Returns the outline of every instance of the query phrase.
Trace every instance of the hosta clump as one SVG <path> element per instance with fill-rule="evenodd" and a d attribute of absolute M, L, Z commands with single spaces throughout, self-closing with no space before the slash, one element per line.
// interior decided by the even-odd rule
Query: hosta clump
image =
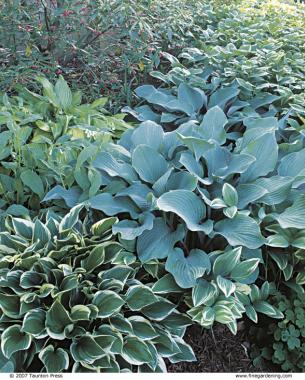
<path fill-rule="evenodd" d="M 301 372 L 305 372 L 305 294 L 300 294 L 292 293 L 287 297 L 279 292 L 273 299 L 273 302 L 284 315 L 284 319 L 277 323 L 271 323 L 264 329 L 255 330 L 256 338 L 256 350 L 260 354 L 255 356 L 254 361 L 255 366 L 263 366 L 265 361 L 271 361 L 276 364 L 281 366 L 282 370 L 286 371 Z M 266 328 L 268 332 L 266 336 Z"/>
<path fill-rule="evenodd" d="M 219 83 L 210 84 L 207 89 L 203 89 L 196 86 L 192 86 L 185 82 L 185 78 L 174 77 L 172 80 L 177 86 L 166 88 L 156 88 L 152 85 L 144 85 L 137 88 L 135 92 L 139 98 L 143 98 L 150 105 L 142 105 L 134 108 L 126 107 L 122 110 L 129 113 L 140 121 L 145 121 L 150 120 L 162 124 L 166 130 L 171 130 L 188 121 L 195 121 L 201 123 L 206 112 L 216 106 L 225 111 L 229 119 L 229 125 L 238 124 L 247 116 L 259 116 L 255 111 L 258 106 L 239 100 L 238 97 L 240 90 L 238 84 L 225 87 L 219 87 Z M 164 74 L 161 79 L 164 79 Z M 202 80 L 203 84 L 206 81 Z"/>
<path fill-rule="evenodd" d="M 264 264 L 265 260 L 284 253 L 274 249 L 276 240 L 270 232 L 270 228 L 292 228 L 295 233 L 302 234 L 303 226 L 302 218 L 294 219 L 295 214 L 304 212 L 301 169 L 296 155 L 303 154 L 302 143 L 293 143 L 295 132 L 280 130 L 280 123 L 274 117 L 246 118 L 243 133 L 237 132 L 232 136 L 226 127 L 227 119 L 220 107 L 214 105 L 205 115 L 201 124 L 190 121 L 179 126 L 174 132 L 164 132 L 161 126 L 151 121 L 143 122 L 137 129 L 126 132 L 118 144 L 110 151 L 98 153 L 91 164 L 109 184 L 101 187 L 99 194 L 86 201 L 93 208 L 108 216 L 118 216 L 118 222 L 113 225 L 112 232 L 136 246 L 137 255 L 143 263 L 165 263 L 166 270 L 173 275 L 177 284 L 182 288 L 191 290 L 204 280 L 210 284 L 208 294 L 209 300 L 207 306 L 216 305 L 215 309 L 196 317 L 203 326 L 211 326 L 214 320 L 220 320 L 236 332 L 236 321 L 244 311 L 256 321 L 256 316 L 252 309 L 244 306 L 254 306 L 250 296 L 252 292 L 251 284 L 255 283 L 259 275 L 259 263 Z M 291 247 L 288 261 L 294 260 L 290 274 L 286 279 L 285 285 L 301 290 L 300 285 L 296 281 L 300 267 L 293 257 L 298 250 Z M 264 303 L 256 310 L 280 318 L 281 314 Z M 277 271 L 261 272 L 261 280 L 277 280 Z M 279 136 L 286 133 L 291 136 L 290 143 L 278 143 Z M 60 197 L 51 192 L 46 198 L 55 199 Z M 293 157 L 298 164 L 289 170 Z M 190 304 L 190 308 L 199 306 L 194 299 Z M 218 317 L 222 310 L 226 312 L 227 318 Z M 219 266 L 215 263 L 226 259 L 226 263 Z M 292 154 L 293 149 L 301 151 Z"/>
<path fill-rule="evenodd" d="M 103 107 L 108 100 L 104 98 L 98 99 L 91 104 L 81 104 L 81 94 L 72 92 L 61 76 L 53 86 L 45 77 L 39 79 L 43 87 L 43 94 L 36 94 L 24 88 L 20 89 L 18 96 L 9 97 L 5 94 L 0 100 L 0 212 L 16 202 L 35 210 L 39 209 L 41 200 L 50 187 L 59 184 L 67 188 L 71 188 L 75 182 L 82 183 L 83 192 L 93 194 L 100 181 L 98 173 L 89 167 L 82 168 L 81 158 L 90 150 L 93 154 L 105 142 L 109 142 L 113 138 L 119 137 L 129 126 L 122 119 L 124 115 L 109 116 Z M 71 208 L 74 202 L 69 202 Z"/>
<path fill-rule="evenodd" d="M 0 337 L 1 344 L 0 359 L 0 371 L 5 372 L 22 371 L 41 372 L 111 372 L 130 371 L 159 372 L 166 371 L 164 357 L 173 363 L 185 360 L 190 361 L 196 360 L 192 350 L 182 339 L 186 328 L 192 322 L 187 316 L 177 311 L 176 304 L 168 299 L 169 291 L 160 281 L 157 282 L 142 269 L 135 255 L 113 240 L 110 226 L 115 222 L 115 218 L 100 220 L 92 226 L 90 234 L 87 230 L 86 223 L 82 224 L 78 216 L 82 206 L 78 206 L 62 219 L 51 213 L 46 214 L 45 221 L 14 218 L 7 218 L 6 223 L 7 230 L 0 233 Z"/>

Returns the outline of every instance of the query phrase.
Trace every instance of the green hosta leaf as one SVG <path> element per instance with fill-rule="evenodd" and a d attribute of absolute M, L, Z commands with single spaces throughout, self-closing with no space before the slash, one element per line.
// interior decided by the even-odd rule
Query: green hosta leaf
<path fill-rule="evenodd" d="M 18 325 L 12 325 L 3 331 L 1 338 L 1 348 L 2 352 L 8 360 L 14 353 L 19 351 L 26 350 L 30 347 L 32 339 L 30 334 L 25 333 L 21 332 L 21 327 Z"/>
<path fill-rule="evenodd" d="M 99 221 L 93 224 L 91 228 L 92 233 L 96 236 L 100 236 L 107 231 L 109 231 L 112 227 L 112 226 L 118 222 L 118 218 L 114 217 L 109 217 L 111 218 L 106 218 Z"/>
<path fill-rule="evenodd" d="M 212 228 L 212 224 L 207 222 L 203 224 L 199 224 L 206 215 L 206 208 L 204 202 L 196 195 L 192 192 L 187 190 L 174 190 L 169 192 L 162 195 L 157 201 L 157 205 L 160 210 L 168 212 L 172 212 L 176 214 L 182 218 L 186 224 L 189 230 L 194 231 L 202 231 L 207 234 L 211 232 Z"/>
<path fill-rule="evenodd" d="M 34 223 L 28 220 L 19 218 L 13 218 L 12 221 L 13 226 L 16 233 L 16 234 L 21 236 L 27 239 L 28 240 L 32 240 L 32 238 L 34 230 Z"/>
<path fill-rule="evenodd" d="M 289 247 L 290 244 L 289 243 L 284 237 L 278 234 L 275 235 L 267 236 L 265 244 L 272 247 L 278 247 L 285 248 Z"/>
<path fill-rule="evenodd" d="M 305 271 L 300 271 L 302 272 L 299 272 L 296 278 L 296 283 L 300 285 L 305 285 Z"/>
<path fill-rule="evenodd" d="M 70 315 L 72 320 L 75 321 L 86 321 L 90 320 L 91 310 L 90 308 L 84 305 L 75 305 L 71 308 L 71 312 Z"/>
<path fill-rule="evenodd" d="M 137 243 L 137 252 L 139 257 L 142 262 L 147 262 L 153 259 L 160 258 L 166 258 L 171 251 L 176 243 L 184 237 L 184 231 L 183 226 L 179 226 L 177 230 L 173 231 L 168 227 L 163 218 L 154 218 L 153 229 L 144 231 L 139 237 Z"/>
<path fill-rule="evenodd" d="M 64 231 L 72 229 L 77 223 L 79 220 L 79 214 L 81 210 L 82 210 L 84 206 L 82 205 L 77 205 L 71 209 L 69 213 L 64 216 L 59 225 L 59 232 L 64 232 Z"/>
<path fill-rule="evenodd" d="M 3 354 L 0 349 L 0 373 L 14 373 L 15 371 L 15 364 L 13 360 L 8 360 Z"/>
<path fill-rule="evenodd" d="M 175 248 L 169 255 L 166 264 L 166 270 L 173 275 L 178 285 L 182 288 L 189 288 L 195 286 L 197 278 L 203 276 L 207 272 L 208 274 L 211 268 L 211 264 L 208 255 L 203 251 L 198 249 L 194 249 L 190 251 L 189 255 L 185 257 L 183 252 L 180 248 Z"/>
<path fill-rule="evenodd" d="M 93 248 L 93 250 L 89 253 L 88 257 L 82 260 L 81 263 L 82 268 L 87 269 L 85 270 L 89 273 L 98 267 L 104 262 L 105 258 L 105 246 L 102 244 Z"/>
<path fill-rule="evenodd" d="M 286 208 L 284 212 L 280 214 L 273 214 L 274 217 L 279 223 L 282 228 L 296 228 L 301 229 L 305 228 L 305 196 L 301 195 L 294 201 L 293 205 L 287 208 Z"/>
<path fill-rule="evenodd" d="M 227 297 L 229 297 L 236 289 L 236 288 L 235 284 L 231 281 L 222 277 L 223 276 L 218 275 L 216 279 L 217 284 L 220 289 L 225 295 Z"/>
<path fill-rule="evenodd" d="M 145 363 L 149 363 L 151 362 L 153 358 L 151 353 L 148 347 L 145 343 L 145 342 L 140 339 L 136 337 L 127 337 L 124 339 L 124 343 L 122 353 L 122 357 L 129 363 L 133 365 L 140 365 Z"/>
<path fill-rule="evenodd" d="M 251 319 L 254 323 L 257 323 L 258 319 L 257 314 L 254 308 L 250 305 L 247 305 L 245 306 L 246 314 L 250 320 Z"/>
<path fill-rule="evenodd" d="M 36 194 L 41 198 L 43 197 L 44 193 L 44 188 L 43 183 L 39 175 L 29 169 L 27 169 L 21 173 L 20 177 L 24 185 L 28 187 L 32 192 Z"/>
<path fill-rule="evenodd" d="M 213 273 L 215 276 L 219 275 L 223 276 L 227 276 L 237 264 L 240 260 L 242 249 L 243 248 L 239 247 L 232 250 L 230 250 L 218 255 L 215 260 L 213 266 Z"/>
<path fill-rule="evenodd" d="M 133 330 L 132 325 L 129 320 L 120 315 L 118 315 L 116 316 L 111 318 L 110 321 L 111 326 L 113 326 L 113 327 L 121 332 L 133 335 Z"/>
<path fill-rule="evenodd" d="M 152 303 L 141 310 L 142 313 L 150 319 L 157 320 L 155 321 L 160 321 L 164 319 L 173 312 L 173 311 L 176 307 L 176 305 L 166 299 L 159 297 L 157 297 L 157 302 Z"/>
<path fill-rule="evenodd" d="M 48 334 L 54 339 L 62 340 L 65 339 L 65 335 L 64 330 L 73 323 L 67 311 L 64 307 L 60 302 L 61 301 L 56 300 L 46 314 L 46 322 L 45 324 Z"/>
<path fill-rule="evenodd" d="M 200 125 L 200 135 L 206 140 L 212 140 L 216 142 L 221 145 L 225 143 L 226 139 L 226 133 L 224 129 L 225 124 L 227 123 L 227 119 L 224 113 L 220 107 L 216 105 L 208 110 L 204 116 L 201 124 Z"/>
<path fill-rule="evenodd" d="M 158 299 L 154 294 L 152 290 L 148 287 L 143 285 L 135 285 L 128 289 L 127 293 L 126 294 L 126 302 L 132 311 L 140 310 L 144 307 L 149 305 L 158 301 Z"/>
<path fill-rule="evenodd" d="M 20 300 L 19 296 L 14 295 L 0 294 L 0 307 L 4 315 L 8 316 L 9 318 L 18 319 L 20 316 Z"/>
<path fill-rule="evenodd" d="M 110 316 L 120 311 L 121 308 L 124 304 L 125 303 L 123 299 L 117 294 L 113 291 L 109 290 L 102 290 L 104 291 L 99 291 L 95 294 L 93 298 L 92 303 L 97 306 L 99 310 L 98 315 L 101 318 L 105 318 Z"/>
<path fill-rule="evenodd" d="M 225 237 L 229 244 L 233 246 L 240 245 L 253 249 L 258 248 L 264 244 L 264 239 L 260 231 L 259 225 L 251 218 L 245 215 L 237 214 L 234 218 L 230 219 L 226 219 L 219 222 L 215 224 L 215 231 Z"/>
<path fill-rule="evenodd" d="M 180 353 L 174 355 L 169 357 L 169 361 L 172 363 L 176 363 L 182 361 L 191 362 L 196 361 L 196 358 L 194 353 L 191 347 L 187 344 L 180 338 L 179 337 L 175 337 L 175 340 L 179 348 L 180 352 Z"/>
<path fill-rule="evenodd" d="M 55 85 L 55 92 L 58 100 L 62 108 L 66 110 L 66 109 L 70 107 L 72 103 L 72 93 L 67 83 L 62 76 L 60 76 Z"/>
<path fill-rule="evenodd" d="M 154 293 L 159 294 L 165 294 L 179 292 L 177 293 L 182 292 L 182 289 L 177 285 L 173 276 L 172 275 L 168 273 L 161 278 L 153 285 L 152 289 Z"/>
<path fill-rule="evenodd" d="M 254 308 L 256 311 L 264 314 L 272 318 L 276 318 L 281 319 L 284 317 L 282 313 L 276 309 L 276 308 L 265 301 L 258 301 L 253 304 Z"/>
<path fill-rule="evenodd" d="M 213 307 L 215 315 L 215 321 L 219 322 L 220 323 L 225 324 L 229 323 L 234 322 L 235 318 L 231 309 L 220 302 L 221 303 L 219 303 Z"/>
<path fill-rule="evenodd" d="M 157 337 L 159 335 L 156 331 L 152 326 L 148 320 L 140 316 L 131 316 L 133 317 L 129 317 L 128 321 L 131 322 L 132 328 L 135 336 L 136 336 L 141 339 L 146 340 L 150 340 Z"/>
<path fill-rule="evenodd" d="M 44 310 L 40 309 L 36 309 L 28 312 L 24 317 L 22 326 L 21 331 L 30 334 L 34 336 L 39 336 L 45 329 L 46 312 Z"/>
<path fill-rule="evenodd" d="M 132 154 L 132 163 L 133 167 L 139 175 L 144 182 L 152 183 L 156 182 L 168 169 L 168 165 L 164 157 L 159 153 L 155 150 L 149 146 L 145 145 L 140 145 L 135 148 Z"/>
<path fill-rule="evenodd" d="M 238 210 L 236 206 L 233 206 L 225 208 L 223 210 L 224 215 L 231 219 L 237 214 Z"/>
<path fill-rule="evenodd" d="M 260 261 L 261 260 L 253 258 L 255 259 L 249 259 L 237 264 L 233 269 L 230 275 L 235 281 L 241 282 L 245 280 L 255 271 Z"/>
<path fill-rule="evenodd" d="M 76 362 L 80 362 L 91 363 L 96 360 L 102 357 L 106 354 L 104 350 L 96 342 L 92 336 L 84 336 L 77 339 L 71 344 L 70 349 L 71 354 L 73 358 Z"/>
<path fill-rule="evenodd" d="M 280 270 L 284 270 L 287 266 L 289 262 L 289 255 L 284 253 L 276 252 L 268 252 L 268 253 L 271 257 L 276 263 L 278 266 Z"/>
<path fill-rule="evenodd" d="M 67 370 L 69 366 L 69 356 L 67 352 L 63 349 L 62 348 L 54 349 L 53 345 L 48 345 L 47 347 L 42 350 L 39 354 L 39 358 L 43 363 L 48 373 L 56 373 L 64 371 L 62 370 Z"/>
<path fill-rule="evenodd" d="M 202 305 L 209 301 L 217 293 L 217 289 L 215 285 L 203 279 L 199 279 L 196 284 L 192 291 L 192 297 L 193 303 L 195 307 L 198 306 Z"/>
<path fill-rule="evenodd" d="M 138 236 L 142 235 L 144 231 L 153 229 L 153 224 L 154 218 L 153 214 L 149 212 L 146 212 L 139 216 L 139 223 L 135 222 L 136 221 L 124 220 L 120 221 L 115 225 L 114 225 L 112 229 L 114 234 L 120 233 L 122 239 L 127 240 L 133 240 L 137 238 Z"/>
<path fill-rule="evenodd" d="M 231 185 L 227 183 L 226 183 L 223 185 L 222 192 L 223 199 L 227 206 L 237 206 L 238 202 L 238 194 L 235 188 Z"/>

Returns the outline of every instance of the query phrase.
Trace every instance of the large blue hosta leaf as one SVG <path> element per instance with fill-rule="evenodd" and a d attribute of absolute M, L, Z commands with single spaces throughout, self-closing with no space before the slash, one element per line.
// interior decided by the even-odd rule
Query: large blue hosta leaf
<path fill-rule="evenodd" d="M 244 153 L 238 154 L 233 154 L 227 149 L 223 147 L 216 146 L 215 148 L 211 149 L 206 153 L 205 158 L 207 164 L 209 176 L 213 176 L 218 177 L 223 179 L 232 174 L 241 173 L 247 172 L 248 168 L 256 161 L 256 157 L 252 155 Z"/>
<path fill-rule="evenodd" d="M 119 222 L 112 227 L 112 230 L 114 234 L 120 233 L 122 239 L 127 240 L 133 240 L 139 236 L 145 231 L 147 230 L 151 230 L 153 228 L 153 224 L 154 216 L 150 212 L 146 212 L 139 216 L 138 222 L 130 220 L 123 220 Z"/>
<path fill-rule="evenodd" d="M 278 157 L 278 145 L 275 136 L 274 130 L 269 131 L 266 133 L 262 133 L 264 132 L 262 128 L 254 128 L 246 132 L 243 138 L 242 145 L 242 149 L 241 153 L 248 154 L 255 157 L 256 159 L 248 169 L 241 176 L 241 181 L 242 183 L 253 181 L 258 178 L 266 175 L 274 170 L 276 166 Z"/>
<path fill-rule="evenodd" d="M 143 181 L 150 183 L 154 183 L 156 181 L 166 172 L 168 168 L 168 164 L 164 157 L 154 149 L 146 145 L 138 145 L 135 149 L 132 154 L 132 163 L 133 167 Z"/>
<path fill-rule="evenodd" d="M 149 146 L 157 151 L 159 151 L 163 143 L 164 136 L 164 132 L 161 126 L 152 121 L 148 121 L 141 123 L 139 127 L 134 130 L 132 135 L 131 140 L 134 146 L 135 147 L 139 145 L 145 145 Z"/>
<path fill-rule="evenodd" d="M 214 144 L 213 142 L 209 142 L 201 138 L 190 136 L 184 136 L 181 134 L 177 133 L 178 137 L 182 140 L 183 144 L 187 146 L 194 154 L 198 162 L 200 158 L 205 156 L 207 152 L 208 151 L 213 148 L 214 148 Z"/>
<path fill-rule="evenodd" d="M 290 153 L 283 157 L 278 168 L 278 174 L 281 176 L 297 177 L 298 176 L 305 176 L 305 168 L 304 164 L 305 160 L 305 148 L 297 152 Z"/>
<path fill-rule="evenodd" d="M 106 152 L 101 152 L 96 158 L 93 162 L 94 167 L 101 170 L 105 172 L 112 177 L 120 177 L 124 179 L 129 183 L 136 181 L 138 177 L 134 169 L 130 164 L 126 163 L 122 163 L 116 160 L 110 153 Z"/>
<path fill-rule="evenodd" d="M 208 221 L 202 224 L 201 223 L 203 219 L 206 215 L 206 208 L 204 203 L 197 195 L 190 191 L 186 190 L 173 190 L 162 195 L 157 201 L 157 206 L 160 210 L 168 212 L 172 212 L 178 215 L 186 224 L 189 230 L 194 231 L 201 231 L 208 234 L 212 231 L 212 223 Z"/>
<path fill-rule="evenodd" d="M 211 269 L 211 264 L 208 255 L 203 251 L 199 249 L 194 249 L 190 251 L 188 256 L 186 257 L 181 249 L 177 248 L 170 252 L 166 262 L 166 270 L 173 275 L 178 285 L 182 288 L 188 288 L 192 287 L 196 285 L 196 280 L 201 277 L 206 273 L 209 273 Z"/>
<path fill-rule="evenodd" d="M 258 248 L 264 244 L 264 239 L 260 231 L 259 225 L 253 219 L 248 216 L 241 214 L 237 214 L 234 218 L 221 220 L 221 221 L 216 223 L 214 228 L 216 232 L 224 237 L 228 241 L 231 246 L 241 245 L 251 249 L 254 249 Z"/>
<path fill-rule="evenodd" d="M 142 262 L 147 262 L 153 259 L 158 259 L 166 258 L 173 249 L 175 244 L 179 241 L 183 239 L 185 233 L 184 229 L 182 225 L 178 226 L 177 231 L 172 231 L 167 225 L 164 219 L 160 217 L 154 219 L 153 229 L 148 230 L 143 232 L 139 237 L 137 243 L 137 252 L 139 257 Z"/>
<path fill-rule="evenodd" d="M 77 187 L 71 187 L 70 189 L 66 189 L 59 185 L 58 185 L 53 188 L 47 193 L 42 201 L 42 202 L 46 202 L 52 200 L 60 200 L 60 199 L 64 200 L 68 207 L 74 207 L 78 202 L 79 197 L 80 199 L 81 193 L 81 189 Z"/>
<path fill-rule="evenodd" d="M 217 106 L 223 109 L 224 109 L 228 101 L 229 101 L 234 98 L 239 94 L 240 90 L 234 87 L 225 87 L 227 88 L 222 88 L 218 90 L 212 94 L 209 101 L 208 106 L 209 109 L 215 107 L 213 106 Z"/>
<path fill-rule="evenodd" d="M 207 112 L 204 116 L 200 126 L 199 132 L 202 138 L 206 140 L 211 140 L 216 142 L 221 145 L 225 143 L 226 139 L 226 133 L 224 129 L 225 124 L 227 123 L 227 119 L 224 113 L 219 106 L 215 106 L 207 111 Z"/>
<path fill-rule="evenodd" d="M 279 223 L 282 228 L 294 228 L 301 229 L 305 228 L 305 196 L 301 195 L 296 199 L 292 205 L 292 206 L 288 207 L 283 213 L 279 214 L 273 214 L 274 217 Z"/>
<path fill-rule="evenodd" d="M 290 177 L 273 176 L 269 178 L 260 178 L 255 181 L 255 185 L 261 186 L 268 192 L 260 198 L 259 197 L 259 201 L 268 205 L 274 205 L 282 203 L 288 196 L 289 194 L 294 180 Z"/>
<path fill-rule="evenodd" d="M 119 196 L 129 197 L 141 210 L 146 210 L 150 208 L 151 204 L 147 199 L 149 193 L 153 192 L 152 191 L 148 186 L 139 182 L 135 182 L 130 186 L 118 192 L 116 195 Z"/>
<path fill-rule="evenodd" d="M 104 212 L 107 216 L 112 216 L 116 215 L 120 213 L 125 213 L 125 212 L 130 214 L 132 218 L 137 218 L 139 211 L 135 203 L 131 201 L 128 197 L 114 197 L 108 193 L 102 193 L 104 194 L 99 194 L 89 199 L 89 203 L 92 208 Z"/>

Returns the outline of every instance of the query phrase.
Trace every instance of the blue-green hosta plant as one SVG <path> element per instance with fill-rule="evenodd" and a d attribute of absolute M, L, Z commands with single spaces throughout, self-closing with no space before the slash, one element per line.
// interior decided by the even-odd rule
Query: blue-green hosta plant
<path fill-rule="evenodd" d="M 43 87 L 43 94 L 37 94 L 30 91 L 25 88 L 21 89 L 18 96 L 9 97 L 5 94 L 0 101 L 0 211 L 6 209 L 14 203 L 22 204 L 30 209 L 39 209 L 40 202 L 49 188 L 57 184 L 70 189 L 75 182 L 81 182 L 83 191 L 92 194 L 100 180 L 98 174 L 90 167 L 82 168 L 82 157 L 87 156 L 89 151 L 92 156 L 102 144 L 120 136 L 122 132 L 130 127 L 122 119 L 124 115 L 109 116 L 103 107 L 108 99 L 104 98 L 98 99 L 91 104 L 81 104 L 81 94 L 72 92 L 61 76 L 53 86 L 46 78 L 38 78 Z M 70 201 L 70 207 L 74 205 Z"/>
<path fill-rule="evenodd" d="M 182 288 L 191 290 L 204 280 L 209 283 L 209 296 L 217 308 L 200 322 L 204 325 L 210 325 L 209 321 L 220 320 L 236 331 L 236 320 L 246 311 L 256 319 L 254 312 L 249 305 L 256 309 L 251 295 L 256 279 L 278 282 L 278 272 L 272 262 L 276 263 L 283 253 L 290 264 L 290 274 L 284 283 L 300 292 L 304 291 L 300 281 L 303 271 L 301 252 L 291 240 L 286 249 L 277 249 L 276 237 L 272 230 L 294 232 L 299 238 L 304 228 L 302 215 L 305 211 L 302 189 L 304 178 L 301 158 L 304 148 L 297 132 L 290 129 L 282 131 L 276 117 L 248 118 L 242 130 L 231 140 L 230 132 L 226 129 L 227 119 L 221 107 L 215 106 L 208 110 L 200 124 L 190 121 L 179 126 L 174 132 L 164 132 L 161 126 L 151 121 L 143 122 L 137 129 L 126 132 L 113 150 L 99 153 L 92 164 L 109 184 L 101 187 L 100 192 L 86 201 L 92 208 L 110 217 L 118 217 L 118 222 L 112 226 L 113 232 L 136 248 L 137 254 L 142 263 L 158 266 L 165 262 L 165 269 L 174 276 L 176 283 Z M 266 305 L 256 310 L 277 317 L 282 317 L 275 309 Z M 230 311 L 226 319 L 217 316 L 217 311 L 226 306 Z M 60 197 L 56 189 L 45 197 L 50 201 Z M 282 143 L 281 138 L 285 133 L 290 139 Z M 218 268 L 217 261 L 226 262 L 223 268 Z M 201 306 L 195 299 L 191 307 Z M 244 296 L 251 301 L 248 305 Z"/>
<path fill-rule="evenodd" d="M 177 310 L 177 303 L 170 291 L 181 292 L 179 287 L 155 279 L 143 269 L 132 250 L 115 241 L 110 228 L 117 218 L 98 219 L 89 229 L 87 221 L 81 222 L 79 215 L 83 206 L 75 206 L 63 219 L 50 211 L 41 219 L 27 219 L 7 217 L 5 230 L 0 233 L 0 372 L 124 372 L 129 371 L 152 372 L 166 372 L 164 357 L 172 363 L 195 360 L 192 349 L 182 340 L 186 327 L 191 324 L 191 319 Z"/>
<path fill-rule="evenodd" d="M 152 85 L 144 85 L 137 88 L 135 92 L 138 97 L 144 99 L 148 104 L 138 106 L 133 109 L 126 107 L 122 108 L 124 112 L 128 112 L 140 121 L 145 121 L 149 120 L 154 121 L 163 125 L 165 130 L 171 130 L 188 121 L 202 122 L 205 113 L 216 105 L 226 112 L 228 119 L 228 126 L 233 125 L 240 125 L 244 118 L 249 117 L 258 117 L 259 115 L 256 111 L 259 106 L 268 105 L 274 100 L 273 97 L 269 103 L 267 98 L 261 99 L 253 99 L 252 102 L 242 101 L 239 98 L 240 91 L 239 84 L 235 83 L 230 86 L 223 87 L 219 86 L 219 82 L 216 80 L 208 84 L 202 79 L 200 84 L 188 83 L 185 77 L 178 78 L 171 73 L 166 76 L 163 73 L 161 79 L 167 83 L 166 77 L 169 76 L 172 82 L 170 87 L 164 88 L 156 88 Z M 276 112 L 270 108 L 268 115 L 273 116 Z"/>

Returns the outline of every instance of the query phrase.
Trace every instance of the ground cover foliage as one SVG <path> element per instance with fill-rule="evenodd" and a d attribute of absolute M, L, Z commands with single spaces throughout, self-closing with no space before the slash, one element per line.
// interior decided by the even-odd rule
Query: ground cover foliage
<path fill-rule="evenodd" d="M 30 79 L 22 68 L 21 60 L 32 60 L 36 35 L 23 36 L 18 42 L 30 46 L 23 55 L 17 48 L 14 58 L 22 72 L 15 72 L 13 62 L 6 62 L 4 72 L 14 71 L 19 83 L 13 90 L 12 82 L 4 82 L 4 88 L 11 90 L 0 98 L 0 327 L 1 341 L 0 368 L 2 372 L 40 371 L 45 372 L 166 372 L 166 364 L 196 360 L 193 350 L 184 340 L 185 328 L 193 324 L 209 330 L 219 323 L 235 334 L 242 319 L 258 325 L 255 331 L 254 364 L 264 369 L 264 362 L 271 361 L 285 371 L 305 371 L 303 350 L 304 342 L 305 229 L 304 113 L 304 5 L 287 2 L 229 2 L 221 6 L 216 2 L 140 2 L 119 5 L 114 1 L 106 5 L 89 2 L 85 30 L 104 21 L 111 7 L 117 7 L 111 22 L 115 32 L 124 25 L 126 45 L 118 55 L 123 60 L 129 56 L 125 68 L 133 65 L 128 47 L 140 24 L 153 40 L 138 41 L 141 54 L 138 79 L 133 81 L 132 72 L 125 75 L 135 86 L 134 97 L 127 102 L 124 85 L 113 88 L 116 98 L 95 97 L 95 89 L 89 90 L 84 81 L 76 85 L 68 71 L 38 77 L 26 87 L 19 84 Z M 47 26 L 56 25 L 55 34 L 66 28 L 55 20 L 64 12 L 65 21 L 77 8 L 65 8 L 65 2 L 52 4 L 42 2 L 39 6 L 45 7 Z M 173 16 L 177 6 L 188 10 L 183 18 L 166 19 L 160 16 L 166 11 Z M 88 41 L 77 33 L 84 31 L 74 18 L 75 26 L 69 29 L 70 42 L 77 38 Z M 156 41 L 156 52 L 165 49 L 156 63 L 146 49 Z M 17 22 L 26 20 L 25 7 L 35 5 L 18 3 Z M 66 50 L 66 44 L 50 48 L 48 59 L 58 51 Z M 80 51 L 74 59 L 88 59 L 94 52 Z M 1 17 L 6 18 L 14 4 L 7 2 Z M 121 113 L 113 115 L 108 111 L 123 108 Z M 269 331 L 260 339 L 260 328 Z M 288 41 L 288 33 L 294 33 L 295 39 Z M 38 48 L 35 60 L 43 53 Z"/>

